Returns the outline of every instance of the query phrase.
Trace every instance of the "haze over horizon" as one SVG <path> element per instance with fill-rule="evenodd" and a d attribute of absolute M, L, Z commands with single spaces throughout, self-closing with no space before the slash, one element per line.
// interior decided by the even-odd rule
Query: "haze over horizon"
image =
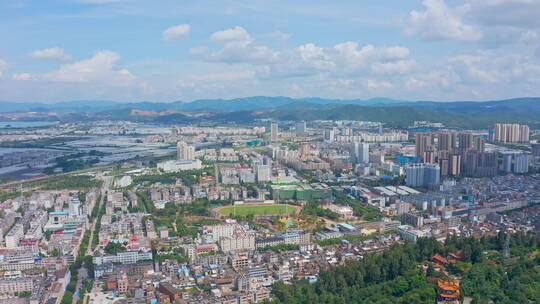
<path fill-rule="evenodd" d="M 185 104 L 201 102 L 212 102 L 216 101 L 223 102 L 248 102 L 257 99 L 271 100 L 274 99 L 290 99 L 295 102 L 310 102 L 314 100 L 319 100 L 323 104 L 330 104 L 335 101 L 339 101 L 342 104 L 347 104 L 346 102 L 351 101 L 351 104 L 356 104 L 360 106 L 365 105 L 373 106 L 374 105 L 382 105 L 386 103 L 393 104 L 403 104 L 410 103 L 410 104 L 427 102 L 436 103 L 452 103 L 471 102 L 486 103 L 503 101 L 510 102 L 529 99 L 532 100 L 540 99 L 540 97 L 534 96 L 520 96 L 502 99 L 485 99 L 473 100 L 469 99 L 455 100 L 409 100 L 385 97 L 379 96 L 367 98 L 326 98 L 315 96 L 298 97 L 282 96 L 242 96 L 244 97 L 220 98 L 201 98 L 189 100 L 160 100 L 156 101 L 150 100 L 124 100 L 102 99 L 81 99 L 49 101 L 42 101 L 38 100 L 32 101 L 18 101 L 0 100 L 0 103 L 21 104 L 41 104 L 51 106 L 63 104 L 71 104 L 75 105 L 79 102 L 84 103 L 95 102 L 117 104 L 132 104 L 135 106 L 142 103 L 163 104 L 168 104 L 181 103 Z"/>
<path fill-rule="evenodd" d="M 226 3 L 219 1 L 164 1 L 158 6 L 139 1 L 114 0 L 0 2 L 0 36 L 4 38 L 0 48 L 0 100 L 20 102 L 54 102 L 76 100 L 154 101 L 163 102 L 221 98 L 226 99 L 250 96 L 288 96 L 296 98 L 311 97 L 346 99 L 368 99 L 382 96 L 403 100 L 488 100 L 540 95 L 540 2 L 528 0 L 484 0 L 365 1 L 345 1 L 338 6 L 322 1 L 283 3 L 268 1 L 255 4 L 249 1 Z"/>

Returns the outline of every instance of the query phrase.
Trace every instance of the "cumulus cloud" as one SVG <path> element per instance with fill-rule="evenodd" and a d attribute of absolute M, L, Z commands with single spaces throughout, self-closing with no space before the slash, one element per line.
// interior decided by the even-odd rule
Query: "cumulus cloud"
<path fill-rule="evenodd" d="M 383 56 L 385 59 L 391 60 L 404 59 L 408 58 L 410 54 L 410 50 L 406 47 L 400 46 L 393 46 L 389 47 L 385 47 L 384 49 Z"/>
<path fill-rule="evenodd" d="M 466 4 L 470 7 L 469 15 L 479 23 L 485 26 L 494 26 L 498 27 L 502 26 L 515 27 L 524 29 L 537 28 L 540 26 L 540 18 L 538 17 L 540 10 L 540 1 L 534 0 L 466 0 Z"/>
<path fill-rule="evenodd" d="M 431 96 L 436 99 L 445 99 L 478 98 L 482 99 L 501 98 L 507 98 L 519 96 L 534 96 L 539 94 L 537 85 L 540 81 L 540 64 L 537 58 L 526 54 L 510 53 L 504 49 L 498 48 L 494 49 L 465 52 L 441 60 L 439 64 L 421 67 L 409 74 L 403 75 L 404 87 L 407 91 L 424 96 Z"/>
<path fill-rule="evenodd" d="M 367 45 L 360 48 L 356 42 L 349 41 L 347 42 L 339 43 L 333 47 L 335 54 L 335 60 L 347 69 L 356 69 L 361 68 L 365 66 L 377 56 L 377 50 L 375 46 L 371 45 Z"/>
<path fill-rule="evenodd" d="M 460 83 L 462 83 L 462 78 L 451 67 L 445 66 L 435 66 L 433 67 L 428 67 L 422 72 L 418 74 L 408 81 L 408 86 L 416 86 L 425 87 L 429 86 L 434 91 L 450 89 Z"/>
<path fill-rule="evenodd" d="M 212 61 L 226 62 L 231 63 L 238 63 L 247 62 L 255 64 L 260 64 L 272 62 L 278 59 L 279 53 L 266 46 L 262 45 L 249 44 L 245 45 L 239 44 L 228 44 L 222 49 L 211 54 L 208 59 Z"/>
<path fill-rule="evenodd" d="M 230 64 L 244 64 L 253 65 L 258 78 L 275 80 L 279 79 L 316 77 L 323 78 L 327 77 L 335 81 L 336 87 L 345 87 L 339 83 L 353 83 L 352 76 L 358 77 L 365 76 L 394 76 L 410 73 L 418 67 L 416 61 L 410 58 L 410 49 L 399 45 L 379 47 L 370 44 L 362 46 L 353 41 L 347 41 L 328 47 L 323 47 L 312 42 L 299 45 L 291 49 L 287 48 L 277 51 L 268 46 L 261 44 L 243 27 L 238 26 L 211 34 L 210 39 L 214 44 L 193 48 L 190 52 L 193 56 L 205 59 L 209 62 L 216 62 Z M 381 87 L 388 84 L 380 81 L 370 87 Z"/>
<path fill-rule="evenodd" d="M 283 41 L 288 41 L 291 37 L 292 35 L 288 33 L 280 31 L 273 31 L 266 34 L 265 35 L 265 36 L 276 40 Z"/>
<path fill-rule="evenodd" d="M 453 47 L 443 55 L 423 60 L 418 54 L 419 46 L 362 44 L 346 40 L 331 44 L 309 41 L 294 45 L 280 41 L 287 38 L 281 33 L 263 33 L 258 36 L 241 26 L 236 26 L 212 33 L 204 43 L 188 50 L 192 59 L 182 63 L 160 60 L 150 63 L 161 73 L 136 77 L 127 69 L 120 65 L 120 56 L 114 52 L 104 51 L 74 62 L 62 62 L 57 69 L 44 73 L 11 73 L 11 79 L 0 81 L 18 86 L 53 88 L 59 93 L 69 89 L 74 95 L 85 90 L 91 96 L 105 96 L 109 92 L 121 94 L 142 94 L 148 98 L 188 99 L 210 97 L 224 98 L 255 95 L 317 96 L 341 98 L 359 98 L 379 96 L 398 98 L 425 99 L 496 98 L 540 94 L 537 85 L 540 81 L 540 30 L 536 27 L 524 27 L 518 22 L 507 21 L 504 26 L 492 24 L 488 17 L 476 18 L 480 7 L 499 8 L 506 3 L 526 2 L 530 0 L 464 0 L 461 6 L 449 7 L 443 0 L 425 0 L 423 9 L 411 12 L 407 21 L 407 31 L 428 40 L 447 40 L 445 44 L 467 41 L 475 44 L 477 51 L 469 51 L 460 47 Z M 60 59 L 64 53 L 61 48 L 40 50 L 39 59 Z M 162 36 L 167 40 L 181 39 L 190 33 L 186 30 L 172 30 Z M 7 63 L 0 61 L 0 74 L 6 70 Z M 507 49 L 506 43 L 517 43 Z"/>
<path fill-rule="evenodd" d="M 376 80 L 368 79 L 367 82 L 367 88 L 370 89 L 374 90 L 391 89 L 393 86 L 393 84 L 387 81 L 381 80 Z"/>
<path fill-rule="evenodd" d="M 417 79 L 418 78 L 412 77 L 406 81 L 405 86 L 409 89 L 416 89 L 425 87 L 427 84 L 425 81 Z"/>
<path fill-rule="evenodd" d="M 405 33 L 410 35 L 417 34 L 425 40 L 447 40 L 473 42 L 478 42 L 483 47 L 491 48 L 520 43 L 524 47 L 530 49 L 540 46 L 538 39 L 540 35 L 540 21 L 538 17 L 540 10 L 540 1 L 532 0 L 463 0 L 461 6 L 449 7 L 444 0 L 423 0 L 424 9 L 411 11 L 405 21 Z"/>
<path fill-rule="evenodd" d="M 413 60 L 397 60 L 399 61 L 387 62 L 377 62 L 372 65 L 372 69 L 374 73 L 382 75 L 386 75 L 405 74 L 410 73 L 416 66 L 416 62 Z"/>
<path fill-rule="evenodd" d="M 310 67 L 319 70 L 327 70 L 335 68 L 335 63 L 331 59 L 322 47 L 319 47 L 312 43 L 307 44 L 301 45 L 294 49 L 293 60 L 294 61 L 303 63 L 303 66 Z"/>
<path fill-rule="evenodd" d="M 205 58 L 211 61 L 234 63 L 248 62 L 254 64 L 261 64 L 275 62 L 279 56 L 279 52 L 276 51 L 267 46 L 256 43 L 254 38 L 242 27 L 236 25 L 236 27 L 212 33 L 210 37 L 210 40 L 221 45 L 221 48 L 211 53 Z M 207 48 L 203 46 L 202 47 L 194 48 L 191 53 L 197 55 L 204 54 Z"/>
<path fill-rule="evenodd" d="M 182 24 L 180 25 L 172 26 L 166 29 L 163 33 L 163 38 L 168 41 L 179 40 L 186 37 L 189 33 L 191 28 L 189 24 Z"/>
<path fill-rule="evenodd" d="M 99 51 L 91 57 L 73 63 L 63 64 L 56 70 L 40 74 L 21 73 L 12 75 L 12 79 L 17 80 L 40 80 L 56 82 L 91 83 L 97 83 L 115 86 L 123 86 L 128 85 L 136 78 L 126 68 L 116 68 L 120 57 L 117 53 L 109 51 Z"/>
<path fill-rule="evenodd" d="M 53 48 L 48 48 L 37 50 L 31 53 L 30 57 L 37 60 L 50 60 L 63 61 L 67 61 L 71 59 L 71 56 L 65 52 L 62 48 L 56 47 L 51 47 Z"/>
<path fill-rule="evenodd" d="M 240 43 L 249 43 L 253 40 L 250 35 L 243 27 L 239 26 L 235 26 L 234 28 L 227 29 L 222 31 L 218 31 L 211 34 L 210 39 L 215 42 L 223 42 L 227 43 L 231 42 Z"/>
<path fill-rule="evenodd" d="M 496 67 L 492 66 L 490 62 L 493 58 L 484 55 L 470 54 L 463 54 L 450 58 L 449 62 L 453 68 L 457 72 L 468 81 L 472 83 L 478 82 L 485 83 L 498 83 L 506 80 L 505 74 Z"/>
<path fill-rule="evenodd" d="M 407 22 L 405 30 L 407 34 L 418 34 L 423 38 L 427 40 L 447 40 L 470 41 L 479 41 L 482 37 L 482 32 L 477 28 L 464 22 L 463 15 L 469 11 L 470 7 L 466 5 L 458 8 L 449 8 L 443 0 L 424 0 L 423 3 L 425 10 L 421 11 L 414 10 L 410 12 Z"/>
<path fill-rule="evenodd" d="M 248 95 L 248 92 L 254 88 L 257 81 L 256 73 L 254 67 L 234 65 L 231 66 L 223 64 L 213 63 L 215 64 L 195 64 L 196 71 L 185 75 L 178 79 L 175 86 L 185 94 L 191 96 L 218 96 L 222 98 L 229 98 Z"/>
<path fill-rule="evenodd" d="M 15 73 L 17 74 L 13 74 L 12 77 L 13 80 L 21 81 L 25 81 L 36 80 L 37 78 L 33 75 L 29 73 Z"/>

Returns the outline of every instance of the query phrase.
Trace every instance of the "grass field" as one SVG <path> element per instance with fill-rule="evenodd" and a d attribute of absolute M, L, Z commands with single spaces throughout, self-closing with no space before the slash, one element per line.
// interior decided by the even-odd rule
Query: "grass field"
<path fill-rule="evenodd" d="M 245 216 L 251 214 L 255 216 L 268 215 L 280 215 L 289 213 L 291 215 L 296 213 L 298 207 L 290 205 L 280 204 L 273 204 L 271 205 L 247 205 L 227 206 L 223 207 L 218 210 L 219 214 L 226 216 L 237 214 L 235 215 L 240 216 Z"/>

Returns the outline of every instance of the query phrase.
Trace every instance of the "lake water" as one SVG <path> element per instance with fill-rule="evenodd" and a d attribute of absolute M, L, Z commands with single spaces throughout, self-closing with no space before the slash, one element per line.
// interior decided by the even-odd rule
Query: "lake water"
<path fill-rule="evenodd" d="M 58 121 L 0 121 L 0 128 L 21 128 L 42 127 L 55 125 L 59 123 Z"/>

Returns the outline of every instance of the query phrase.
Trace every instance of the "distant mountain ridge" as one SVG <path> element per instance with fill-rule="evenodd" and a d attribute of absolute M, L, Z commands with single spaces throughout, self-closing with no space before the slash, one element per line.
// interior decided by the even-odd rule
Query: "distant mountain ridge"
<path fill-rule="evenodd" d="M 418 120 L 438 121 L 452 127 L 475 128 L 484 128 L 496 122 L 516 122 L 527 123 L 534 127 L 540 127 L 540 97 L 528 97 L 488 101 L 463 101 L 447 102 L 425 101 L 408 101 L 383 98 L 343 100 L 339 99 L 311 98 L 302 98 L 253 96 L 233 99 L 203 99 L 190 102 L 180 102 L 162 103 L 150 102 L 124 103 L 112 101 L 70 101 L 53 104 L 0 102 L 0 118 L 37 120 L 40 116 L 50 121 L 55 118 L 62 121 L 74 121 L 108 119 L 163 123 L 188 123 L 200 121 L 213 122 L 251 122 L 257 119 L 298 120 L 362 120 L 379 121 L 400 127 L 407 126 Z M 38 115 L 16 115 L 10 113 L 17 112 L 27 113 L 33 111 Z"/>
<path fill-rule="evenodd" d="M 536 97 L 521 98 L 487 101 L 449 101 L 445 102 L 431 101 L 413 101 L 384 98 L 358 99 L 334 99 L 314 97 L 304 98 L 295 98 L 279 96 L 274 97 L 262 96 L 228 99 L 201 99 L 188 102 L 177 101 L 173 102 L 153 102 L 149 101 L 133 102 L 122 102 L 106 100 L 84 100 L 64 101 L 50 104 L 46 103 L 32 102 L 28 103 L 18 102 L 0 101 L 0 113 L 23 111 L 45 112 L 50 111 L 83 111 L 92 112 L 115 109 L 135 109 L 155 111 L 173 110 L 196 111 L 216 111 L 220 112 L 276 108 L 294 103 L 304 103 L 320 105 L 348 105 L 371 106 L 412 106 L 422 108 L 458 108 L 499 107 L 512 103 L 511 107 L 523 103 L 540 103 L 540 98 Z"/>
<path fill-rule="evenodd" d="M 278 97 L 254 96 L 252 97 L 230 99 L 202 99 L 189 102 L 176 101 L 174 102 L 152 102 L 148 101 L 136 102 L 123 102 L 104 100 L 83 100 L 65 101 L 51 104 L 34 102 L 29 103 L 0 101 L 0 113 L 26 111 L 44 112 L 51 111 L 82 111 L 93 112 L 105 110 L 120 109 L 136 109 L 156 111 L 173 110 L 196 111 L 217 111 L 221 112 L 230 111 L 250 110 L 274 108 L 298 102 L 324 105 L 329 104 L 357 104 L 368 106 L 403 103 L 407 101 L 396 100 L 385 98 L 359 99 L 349 100 L 317 98 L 318 97 L 296 99 L 288 97 Z"/>

